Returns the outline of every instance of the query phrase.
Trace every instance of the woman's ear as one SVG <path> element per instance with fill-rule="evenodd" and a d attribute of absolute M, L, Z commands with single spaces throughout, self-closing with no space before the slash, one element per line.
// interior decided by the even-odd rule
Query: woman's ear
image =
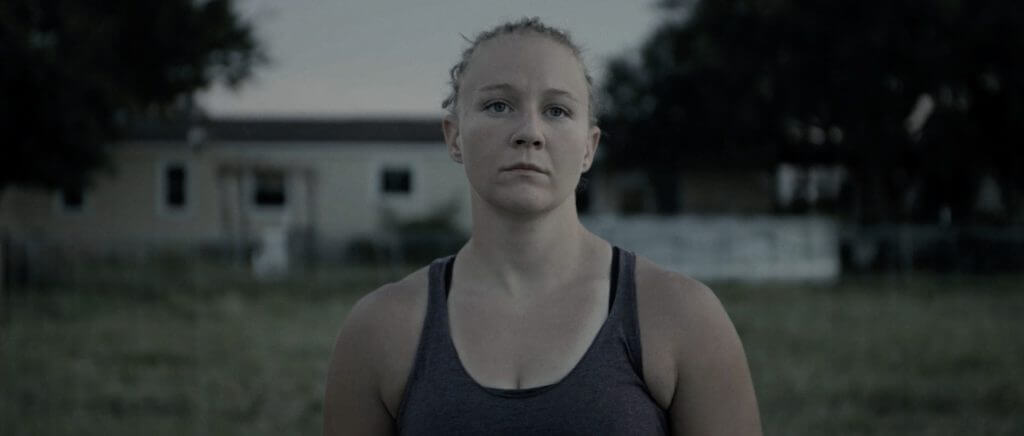
<path fill-rule="evenodd" d="M 457 118 L 451 114 L 447 114 L 442 121 L 442 126 L 444 134 L 445 142 L 447 146 L 449 154 L 452 160 L 458 163 L 462 163 L 461 136 L 459 132 Z"/>
<path fill-rule="evenodd" d="M 585 152 L 582 168 L 582 172 L 588 171 L 592 165 L 595 154 L 600 141 L 601 131 L 597 126 L 593 126 L 590 128 L 587 146 Z"/>

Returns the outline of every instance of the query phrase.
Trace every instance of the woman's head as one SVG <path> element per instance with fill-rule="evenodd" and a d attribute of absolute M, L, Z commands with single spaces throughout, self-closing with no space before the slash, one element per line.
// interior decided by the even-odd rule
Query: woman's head
<path fill-rule="evenodd" d="M 443 123 L 445 138 L 452 159 L 463 164 L 474 195 L 474 205 L 486 205 L 507 212 L 529 215 L 575 204 L 573 194 L 582 174 L 590 168 L 600 137 L 600 130 L 592 121 L 592 85 L 579 58 L 579 51 L 564 33 L 547 27 L 532 19 L 499 26 L 491 31 L 481 34 L 452 71 L 453 91 L 445 105 L 450 111 Z"/>
<path fill-rule="evenodd" d="M 462 52 L 459 62 L 452 66 L 449 72 L 450 76 L 450 90 L 448 95 L 442 102 L 442 107 L 454 115 L 458 111 L 460 92 L 463 78 L 479 46 L 486 42 L 505 35 L 519 35 L 530 33 L 545 37 L 562 45 L 569 49 L 579 63 L 582 74 L 587 84 L 588 118 L 592 126 L 597 124 L 597 114 L 596 99 L 593 87 L 593 80 L 583 61 L 581 48 L 575 44 L 566 31 L 543 24 L 537 16 L 503 23 L 478 34 L 474 39 L 468 40 L 471 45 Z"/>

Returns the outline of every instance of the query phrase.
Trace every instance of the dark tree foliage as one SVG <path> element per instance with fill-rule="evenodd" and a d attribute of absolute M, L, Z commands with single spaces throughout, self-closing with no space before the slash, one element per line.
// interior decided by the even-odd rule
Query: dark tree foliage
<path fill-rule="evenodd" d="M 6 0 L 0 4 L 0 74 L 0 125 L 4 134 L 0 186 L 19 185 L 55 188 L 80 186 L 89 182 L 89 175 L 104 166 L 110 145 L 116 140 L 124 121 L 137 115 L 159 113 L 181 105 L 191 94 L 219 80 L 234 87 L 249 76 L 253 68 L 267 60 L 249 25 L 234 13 L 231 0 L 170 0 L 150 1 L 128 0 L 85 1 L 71 0 Z"/>
<path fill-rule="evenodd" d="M 1020 210 L 1015 203 L 1024 187 L 1024 154 L 1018 153 L 1024 117 L 1024 11 L 1015 0 L 894 0 L 889 2 L 782 0 L 720 0 L 710 1 L 664 0 L 658 5 L 668 18 L 635 56 L 612 61 L 604 90 L 606 102 L 602 122 L 608 134 L 611 164 L 620 168 L 643 168 L 654 174 L 675 174 L 689 167 L 771 167 L 781 160 L 798 163 L 842 163 L 850 172 L 850 188 L 844 211 L 858 221 L 934 221 L 938 210 L 948 207 L 956 224 L 971 221 L 977 187 L 984 176 L 996 178 L 1009 211 Z M 908 117 L 924 98 L 935 106 L 919 129 L 908 128 Z"/>

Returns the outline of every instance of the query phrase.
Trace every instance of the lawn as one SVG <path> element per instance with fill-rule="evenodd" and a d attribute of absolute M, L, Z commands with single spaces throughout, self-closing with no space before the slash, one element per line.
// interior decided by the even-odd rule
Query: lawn
<path fill-rule="evenodd" d="M 754 377 L 766 435 L 1024 435 L 1024 377 L 1024 291 L 1021 278 L 920 277 L 916 278 L 876 278 L 849 280 L 834 286 L 785 287 L 719 286 L 717 290 L 743 338 Z"/>
<path fill-rule="evenodd" d="M 402 274 L 402 269 L 319 272 L 273 284 L 257 284 L 209 269 L 189 267 L 172 273 L 108 273 L 101 279 L 79 280 L 80 285 L 15 290 L 4 303 L 0 337 L 0 435 L 136 435 L 319 434 L 322 414 L 322 383 L 334 336 L 352 302 L 376 284 Z M 885 435 L 1024 434 L 1024 321 L 1024 291 L 1021 277 L 917 277 L 858 277 L 833 285 L 714 285 L 745 341 L 759 398 L 765 431 L 768 435 Z"/>

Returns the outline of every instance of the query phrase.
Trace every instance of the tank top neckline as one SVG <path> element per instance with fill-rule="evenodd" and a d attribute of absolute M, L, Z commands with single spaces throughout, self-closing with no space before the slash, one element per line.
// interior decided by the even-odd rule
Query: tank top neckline
<path fill-rule="evenodd" d="M 440 301 L 441 321 L 445 341 L 444 345 L 453 356 L 457 367 L 461 370 L 461 374 L 475 386 L 490 395 L 507 398 L 529 398 L 557 388 L 573 378 L 589 360 L 594 351 L 609 333 L 610 325 L 614 323 L 613 317 L 616 311 L 616 297 L 620 287 L 619 281 L 624 275 L 619 270 L 625 262 L 620 262 L 621 250 L 616 246 L 612 246 L 612 262 L 610 268 L 609 301 L 607 313 L 598 331 L 583 354 L 566 375 L 552 383 L 544 385 L 526 388 L 501 388 L 485 386 L 472 377 L 466 368 L 454 344 L 451 332 L 447 300 L 450 291 L 455 255 L 451 255 L 444 259 L 443 293 Z"/>

